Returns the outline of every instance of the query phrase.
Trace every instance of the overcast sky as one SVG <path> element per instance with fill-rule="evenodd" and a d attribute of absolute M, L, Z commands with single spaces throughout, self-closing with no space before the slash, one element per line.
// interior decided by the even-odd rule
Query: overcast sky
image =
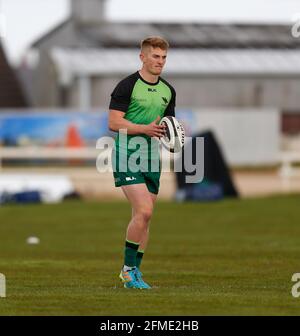
<path fill-rule="evenodd" d="M 124 21 L 133 20 L 169 21 L 218 22 L 246 22 L 278 22 L 291 23 L 296 20 L 296 17 L 300 18 L 300 0 L 183 0 L 107 0 L 106 17 L 111 20 L 120 20 Z M 9 58 L 13 62 L 17 62 L 26 48 L 33 41 L 58 23 L 64 20 L 69 14 L 69 0 L 0 0 L 0 39 L 3 34 L 2 41 Z"/>

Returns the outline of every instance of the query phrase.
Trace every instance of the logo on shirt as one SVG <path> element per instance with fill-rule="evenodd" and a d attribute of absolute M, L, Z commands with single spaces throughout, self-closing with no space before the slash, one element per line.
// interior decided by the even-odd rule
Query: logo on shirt
<path fill-rule="evenodd" d="M 143 98 L 134 97 L 134 99 L 138 102 L 147 102 L 147 99 Z"/>
<path fill-rule="evenodd" d="M 148 88 L 148 92 L 156 92 L 158 91 L 154 88 Z"/>
<path fill-rule="evenodd" d="M 163 100 L 165 104 L 168 104 L 168 101 L 166 97 L 162 97 Z"/>

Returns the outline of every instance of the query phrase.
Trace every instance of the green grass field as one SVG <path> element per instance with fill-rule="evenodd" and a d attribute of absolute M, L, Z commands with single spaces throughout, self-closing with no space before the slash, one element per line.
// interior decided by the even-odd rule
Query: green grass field
<path fill-rule="evenodd" d="M 235 201 L 231 200 L 214 203 L 191 203 L 181 204 L 158 202 L 151 224 L 151 236 L 142 267 L 145 280 L 155 287 L 151 290 L 145 291 L 123 289 L 118 278 L 123 259 L 124 232 L 130 216 L 129 204 L 123 202 L 106 203 L 68 202 L 57 205 L 23 206 L 4 206 L 0 208 L 0 273 L 5 274 L 7 281 L 7 298 L 0 298 L 0 315 L 299 315 L 300 300 L 291 296 L 292 283 L 291 278 L 293 273 L 300 272 L 300 226 L 299 195 Z M 26 245 L 27 236 L 38 236 L 42 242 L 38 245 Z"/>

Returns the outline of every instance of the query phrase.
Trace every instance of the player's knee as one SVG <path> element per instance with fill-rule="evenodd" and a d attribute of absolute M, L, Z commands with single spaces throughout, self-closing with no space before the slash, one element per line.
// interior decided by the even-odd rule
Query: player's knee
<path fill-rule="evenodd" d="M 150 220 L 152 216 L 153 208 L 147 208 L 142 211 L 142 215 L 144 219 L 144 221 L 148 223 Z"/>
<path fill-rule="evenodd" d="M 141 222 L 145 223 L 143 224 L 148 224 L 149 220 L 150 221 L 152 214 L 153 209 L 150 207 L 145 207 L 140 209 L 139 209 L 137 213 L 137 215 L 141 220 Z"/>

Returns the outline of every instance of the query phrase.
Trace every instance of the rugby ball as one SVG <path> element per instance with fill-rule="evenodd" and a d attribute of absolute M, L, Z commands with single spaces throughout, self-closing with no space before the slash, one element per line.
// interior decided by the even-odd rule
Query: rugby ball
<path fill-rule="evenodd" d="M 159 125 L 165 125 L 165 135 L 160 138 L 160 140 L 163 146 L 168 150 L 173 153 L 177 153 L 181 151 L 182 147 L 184 146 L 185 134 L 183 126 L 181 125 L 175 117 L 170 116 L 166 116 L 161 119 Z"/>

